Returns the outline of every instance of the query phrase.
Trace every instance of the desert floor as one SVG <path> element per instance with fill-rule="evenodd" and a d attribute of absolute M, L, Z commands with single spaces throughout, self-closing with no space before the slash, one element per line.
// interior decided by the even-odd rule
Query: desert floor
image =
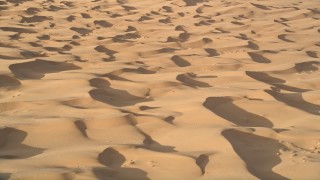
<path fill-rule="evenodd" d="M 175 179 L 187 180 L 198 179 L 320 179 L 320 0 L 77 0 L 0 0 L 0 179 L 142 179 L 168 180 Z"/>

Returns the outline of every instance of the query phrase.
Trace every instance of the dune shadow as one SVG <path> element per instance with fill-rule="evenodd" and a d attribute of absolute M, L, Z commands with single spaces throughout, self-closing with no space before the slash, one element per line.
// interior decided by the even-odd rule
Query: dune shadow
<path fill-rule="evenodd" d="M 40 79 L 44 77 L 46 73 L 53 73 L 70 70 L 74 70 L 81 69 L 81 68 L 71 63 L 50 61 L 46 60 L 36 59 L 35 61 L 31 61 L 22 63 L 18 63 L 10 65 L 9 68 L 16 77 L 20 79 Z"/>
<path fill-rule="evenodd" d="M 287 85 L 283 83 L 286 83 L 286 81 L 282 79 L 270 76 L 268 73 L 262 72 L 247 71 L 244 73 L 250 77 L 258 81 L 265 82 L 263 83 L 269 84 L 279 89 L 281 89 L 294 92 L 304 92 L 311 91 L 308 89 L 304 89 Z"/>
<path fill-rule="evenodd" d="M 144 136 L 143 144 L 139 145 L 135 145 L 136 148 L 141 148 L 150 150 L 160 152 L 177 152 L 177 151 L 173 149 L 176 147 L 163 145 L 153 139 L 149 134 L 145 133 L 142 129 L 137 126 L 137 120 L 135 119 L 135 115 L 134 115 L 131 113 L 127 115 L 126 114 L 125 118 L 130 125 L 136 128 L 136 129 L 140 134 Z"/>
<path fill-rule="evenodd" d="M 93 168 L 93 172 L 97 178 L 102 180 L 107 179 L 135 179 L 148 180 L 147 173 L 144 171 L 140 169 L 136 168 L 130 168 L 122 167 L 122 165 L 126 162 L 126 158 L 118 151 L 111 147 L 107 148 L 103 152 L 98 155 L 98 161 L 102 164 L 106 166 L 106 168 Z"/>
<path fill-rule="evenodd" d="M 295 42 L 291 40 L 286 37 L 288 35 L 284 34 L 280 34 L 279 36 L 278 34 L 278 38 L 283 41 L 288 42 Z"/>
<path fill-rule="evenodd" d="M 171 57 L 171 59 L 174 63 L 180 67 L 186 67 L 191 65 L 189 62 L 180 56 L 176 55 L 175 55 Z"/>
<path fill-rule="evenodd" d="M 6 75 L 0 75 L 0 88 L 3 87 L 16 87 L 21 85 L 21 82 L 17 79 L 13 77 Z"/>
<path fill-rule="evenodd" d="M 257 8 L 264 10 L 272 10 L 270 8 L 264 5 L 252 3 L 251 4 Z"/>
<path fill-rule="evenodd" d="M 24 159 L 32 157 L 37 155 L 43 153 L 44 149 L 33 147 L 26 145 L 23 144 L 24 139 L 29 135 L 25 132 L 14 128 L 6 127 L 7 128 L 0 129 L 0 158 L 7 159 Z"/>
<path fill-rule="evenodd" d="M 315 58 L 319 58 L 318 53 L 314 51 L 306 51 L 306 54 L 310 57 Z"/>
<path fill-rule="evenodd" d="M 131 80 L 121 77 L 120 75 L 124 73 L 129 73 L 146 74 L 155 74 L 156 72 L 156 71 L 145 69 L 147 68 L 138 67 L 140 68 L 124 68 L 117 70 L 111 72 L 103 75 L 103 77 L 107 77 L 112 80 L 127 81 L 131 81 Z"/>
<path fill-rule="evenodd" d="M 205 154 L 202 154 L 196 158 L 196 163 L 199 168 L 200 168 L 202 175 L 206 174 L 205 173 L 205 169 L 207 165 L 209 162 L 209 156 Z"/>
<path fill-rule="evenodd" d="M 231 97 L 226 96 L 224 97 L 208 97 L 203 104 L 203 106 L 217 115 L 239 126 L 256 127 L 269 127 L 269 128 L 273 127 L 273 123 L 271 121 L 264 117 L 247 111 L 239 107 L 233 103 L 236 99 L 237 98 Z"/>
<path fill-rule="evenodd" d="M 188 86 L 193 87 L 213 87 L 210 84 L 193 79 L 196 77 L 194 76 L 193 75 L 189 73 L 184 73 L 186 74 L 180 74 L 176 76 L 176 80 L 177 80 Z"/>
<path fill-rule="evenodd" d="M 32 30 L 23 28 L 9 27 L 0 27 L 1 30 L 6 31 L 15 32 L 20 34 L 25 33 L 37 33 L 37 32 Z"/>
<path fill-rule="evenodd" d="M 71 27 L 70 30 L 74 31 L 82 35 L 86 35 L 92 32 L 92 30 L 85 28 Z"/>
<path fill-rule="evenodd" d="M 244 132 L 234 129 L 227 129 L 222 132 L 222 134 L 229 142 L 232 146 L 234 150 L 240 157 L 245 163 L 249 172 L 253 175 L 260 179 L 284 179 L 282 180 L 289 179 L 272 171 L 275 166 L 281 163 L 281 159 L 277 154 L 280 149 L 287 149 L 287 147 L 283 145 L 276 140 L 260 136 L 250 133 Z"/>
<path fill-rule="evenodd" d="M 303 93 L 283 93 L 271 90 L 265 90 L 265 92 L 272 96 L 277 100 L 286 104 L 290 106 L 306 112 L 312 114 L 320 116 L 320 105 L 311 103 L 304 100 L 302 94 Z"/>
<path fill-rule="evenodd" d="M 183 0 L 186 4 L 186 6 L 196 6 L 198 2 L 199 3 L 204 2 L 204 0 Z"/>
<path fill-rule="evenodd" d="M 250 56 L 253 61 L 260 63 L 271 63 L 271 60 L 270 60 L 262 55 L 258 53 L 254 52 L 248 52 L 246 53 Z"/>
<path fill-rule="evenodd" d="M 99 45 L 94 48 L 97 52 L 99 52 L 104 53 L 108 55 L 110 58 L 109 57 L 110 61 L 116 60 L 115 59 L 114 53 L 115 54 L 119 52 L 115 51 L 114 51 L 105 47 L 101 45 Z"/>
<path fill-rule="evenodd" d="M 217 50 L 210 48 L 206 48 L 205 50 L 209 55 L 209 57 L 219 56 L 220 55 L 217 51 Z"/>
<path fill-rule="evenodd" d="M 22 16 L 22 18 L 20 22 L 23 23 L 30 23 L 41 22 L 49 20 L 52 20 L 52 17 L 45 16 L 41 16 L 35 15 L 34 16 L 28 17 Z"/>
<path fill-rule="evenodd" d="M 320 68 L 316 66 L 320 66 L 320 62 L 318 61 L 305 61 L 307 62 L 296 63 L 294 66 L 294 67 L 288 69 L 276 71 L 273 71 L 273 73 L 282 74 L 290 74 L 306 72 L 312 72 L 320 70 L 318 69 Z"/>
<path fill-rule="evenodd" d="M 87 134 L 87 127 L 84 121 L 80 120 L 76 120 L 74 123 L 75 125 L 82 134 L 84 137 L 89 138 Z"/>
<path fill-rule="evenodd" d="M 0 173 L 0 180 L 6 180 L 10 179 L 11 174 L 9 173 Z"/>
<path fill-rule="evenodd" d="M 110 82 L 101 78 L 95 78 L 90 80 L 90 84 L 91 86 L 96 88 L 97 89 L 90 90 L 89 93 L 92 98 L 98 101 L 114 106 L 120 107 L 134 105 L 138 103 L 144 102 L 151 101 L 151 99 L 142 97 L 135 96 L 131 94 L 124 90 L 116 89 L 110 87 Z"/>
<path fill-rule="evenodd" d="M 248 43 L 247 47 L 254 50 L 259 50 L 259 48 L 258 44 L 257 44 L 252 41 L 248 41 Z"/>
<path fill-rule="evenodd" d="M 95 19 L 94 24 L 97 25 L 101 26 L 105 28 L 111 27 L 114 25 L 104 20 L 96 20 Z"/>
<path fill-rule="evenodd" d="M 143 145 L 138 145 L 134 146 L 137 148 L 141 148 L 150 150 L 158 152 L 173 152 L 177 152 L 173 146 L 169 146 L 163 145 L 156 141 L 149 135 L 142 131 L 141 129 L 137 128 L 137 129 L 145 138 L 143 142 Z"/>

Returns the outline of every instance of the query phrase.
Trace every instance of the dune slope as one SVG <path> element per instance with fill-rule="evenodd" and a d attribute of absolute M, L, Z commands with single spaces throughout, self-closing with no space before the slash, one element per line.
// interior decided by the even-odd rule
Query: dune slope
<path fill-rule="evenodd" d="M 320 179 L 320 0 L 317 0 L 148 0 L 1 0 L 0 8 L 0 179 L 187 179 Z"/>

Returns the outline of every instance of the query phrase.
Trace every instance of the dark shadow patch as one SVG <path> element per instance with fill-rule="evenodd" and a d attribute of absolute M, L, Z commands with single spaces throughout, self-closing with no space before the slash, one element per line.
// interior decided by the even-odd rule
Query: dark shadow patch
<path fill-rule="evenodd" d="M 36 33 L 38 32 L 28 29 L 21 28 L 11 27 L 0 27 L 1 30 L 6 31 L 15 32 L 20 34 L 25 33 Z"/>
<path fill-rule="evenodd" d="M 21 82 L 17 79 L 13 77 L 6 75 L 0 75 L 0 88 L 3 87 L 16 87 L 21 85 Z"/>
<path fill-rule="evenodd" d="M 14 4 L 19 4 L 17 5 L 22 4 L 26 2 L 30 1 L 32 0 L 7 0 L 7 2 Z"/>
<path fill-rule="evenodd" d="M 164 117 L 164 121 L 165 121 L 170 124 L 174 125 L 174 123 L 175 117 L 173 116 L 169 116 L 165 118 Z"/>
<path fill-rule="evenodd" d="M 209 55 L 210 57 L 219 56 L 220 55 L 217 51 L 217 50 L 210 48 L 206 48 L 205 50 Z"/>
<path fill-rule="evenodd" d="M 289 179 L 285 177 L 272 171 L 273 168 L 281 162 L 280 158 L 277 154 L 280 149 L 286 149 L 288 148 L 277 141 L 273 139 L 260 136 L 250 133 L 244 132 L 234 129 L 227 129 L 229 130 L 224 130 L 221 134 L 227 139 L 232 146 L 234 150 L 246 164 L 248 171 L 253 175 L 260 179 L 270 179 L 285 180 Z"/>
<path fill-rule="evenodd" d="M 143 16 L 140 17 L 138 21 L 141 21 L 139 22 L 149 20 L 154 19 L 148 16 L 143 15 Z"/>
<path fill-rule="evenodd" d="M 52 12 L 63 10 L 64 8 L 53 5 L 50 5 L 49 8 L 45 8 L 49 11 L 54 11 Z"/>
<path fill-rule="evenodd" d="M 96 25 L 103 26 L 101 27 L 107 28 L 111 27 L 114 25 L 104 20 L 95 20 L 94 23 Z"/>
<path fill-rule="evenodd" d="M 74 31 L 82 35 L 86 35 L 92 32 L 92 30 L 85 28 L 83 28 L 71 27 L 70 30 Z"/>
<path fill-rule="evenodd" d="M 3 180 L 9 180 L 11 175 L 10 173 L 0 173 L 0 179 Z"/>
<path fill-rule="evenodd" d="M 102 180 L 107 180 L 108 178 L 113 179 L 113 177 L 116 173 L 116 171 L 111 168 L 105 167 L 95 167 L 91 169 L 93 170 L 92 171 L 94 175 L 95 175 L 97 179 Z"/>
<path fill-rule="evenodd" d="M 232 24 L 239 25 L 244 25 L 244 23 L 237 21 L 231 21 Z"/>
<path fill-rule="evenodd" d="M 259 46 L 255 43 L 251 41 L 248 41 L 248 48 L 255 50 L 259 50 Z"/>
<path fill-rule="evenodd" d="M 6 127 L 7 128 L 0 129 L 0 160 L 1 158 L 8 159 L 24 159 L 32 157 L 37 155 L 43 153 L 44 149 L 33 147 L 26 145 L 23 144 L 23 142 L 27 136 L 28 134 L 24 131 L 19 130 L 14 128 Z"/>
<path fill-rule="evenodd" d="M 294 67 L 284 70 L 275 71 L 271 71 L 274 73 L 281 74 L 290 74 L 306 72 L 312 72 L 317 71 L 320 69 L 316 66 L 320 66 L 320 62 L 318 61 L 305 61 L 307 62 L 296 63 Z"/>
<path fill-rule="evenodd" d="M 174 63 L 180 67 L 186 67 L 191 65 L 189 62 L 180 56 L 176 55 L 175 55 L 171 57 L 171 59 Z"/>
<path fill-rule="evenodd" d="M 0 42 L 0 47 L 11 48 L 18 48 L 18 46 L 16 46 L 5 44 Z"/>
<path fill-rule="evenodd" d="M 171 18 L 169 17 L 163 19 L 160 19 L 158 22 L 166 24 L 171 23 Z"/>
<path fill-rule="evenodd" d="M 186 33 L 185 27 L 181 25 L 179 25 L 175 27 L 175 30 L 178 31 L 185 31 Z"/>
<path fill-rule="evenodd" d="M 24 58 L 19 57 L 15 57 L 3 55 L 0 55 L 0 59 L 3 60 L 19 60 Z"/>
<path fill-rule="evenodd" d="M 111 80 L 126 81 L 131 81 L 131 80 L 121 77 L 116 73 L 111 73 L 113 72 L 105 74 L 104 73 L 103 77 L 106 77 L 110 79 Z"/>
<path fill-rule="evenodd" d="M 195 76 L 189 73 L 184 73 L 186 74 L 181 74 L 177 75 L 176 80 L 177 80 L 188 86 L 193 87 L 211 87 L 211 85 L 207 83 L 195 80 Z"/>
<path fill-rule="evenodd" d="M 89 92 L 90 96 L 94 99 L 101 102 L 114 106 L 120 107 L 134 105 L 138 103 L 150 101 L 153 100 L 147 98 L 135 96 L 131 94 L 124 90 L 115 89 L 111 87 L 110 88 L 110 83 L 106 80 L 99 78 L 95 78 L 90 80 L 90 84 L 97 88 L 90 91 Z"/>
<path fill-rule="evenodd" d="M 98 46 L 94 48 L 96 51 L 105 53 L 111 57 L 114 57 L 114 54 L 119 53 L 116 51 L 114 51 L 107 48 L 101 45 Z"/>
<path fill-rule="evenodd" d="M 27 17 L 22 16 L 22 18 L 20 22 L 23 23 L 32 23 L 41 22 L 49 20 L 52 20 L 52 17 L 45 16 L 41 16 L 33 15 L 35 16 Z"/>
<path fill-rule="evenodd" d="M 306 54 L 310 57 L 315 58 L 319 58 L 317 52 L 313 51 L 306 51 Z"/>
<path fill-rule="evenodd" d="M 76 16 L 71 15 L 67 17 L 66 20 L 70 22 L 74 21 L 76 17 Z M 73 30 L 76 31 L 76 30 L 77 29 Z M 71 28 L 71 30 L 72 30 L 72 29 Z"/>
<path fill-rule="evenodd" d="M 141 38 L 141 36 L 137 33 L 127 33 L 123 35 L 116 35 L 116 36 L 112 38 L 113 42 L 121 43 L 128 42 L 132 41 L 133 40 Z"/>
<path fill-rule="evenodd" d="M 252 5 L 260 9 L 267 10 L 271 10 L 271 9 L 264 5 L 259 4 L 251 3 Z"/>
<path fill-rule="evenodd" d="M 260 54 L 256 52 L 248 52 L 246 53 L 250 56 L 253 61 L 260 63 L 271 63 L 272 61 Z"/>
<path fill-rule="evenodd" d="M 183 0 L 186 4 L 186 6 L 196 6 L 198 2 L 199 3 L 204 2 L 204 0 Z"/>
<path fill-rule="evenodd" d="M 286 104 L 290 106 L 306 112 L 312 114 L 320 116 L 320 105 L 311 103 L 304 100 L 302 94 L 303 93 L 282 93 L 272 90 L 265 90 L 265 92 L 272 96 L 277 100 Z"/>
<path fill-rule="evenodd" d="M 173 8 L 169 6 L 164 6 L 161 8 L 165 10 L 165 12 L 171 13 L 175 12 L 171 9 Z"/>
<path fill-rule="evenodd" d="M 86 133 L 87 128 L 86 124 L 81 120 L 78 120 L 74 122 L 79 131 L 84 135 L 82 136 L 86 136 L 84 137 L 88 138 L 87 131 Z"/>
<path fill-rule="evenodd" d="M 133 114 L 129 114 L 125 116 L 125 117 L 128 123 L 129 124 L 135 127 L 138 132 L 141 133 L 144 137 L 143 143 L 142 145 L 138 145 L 134 146 L 137 148 L 141 148 L 150 150 L 158 152 L 176 152 L 178 151 L 174 150 L 175 147 L 170 146 L 166 146 L 159 143 L 153 139 L 152 138 L 151 136 L 146 133 L 140 128 L 137 125 L 137 120 L 136 120 L 134 115 Z"/>
<path fill-rule="evenodd" d="M 203 38 L 202 41 L 206 44 L 213 42 L 213 40 L 209 38 Z"/>
<path fill-rule="evenodd" d="M 126 158 L 119 152 L 110 146 L 109 148 L 105 149 L 103 152 L 98 155 L 98 161 L 102 164 L 108 167 L 104 168 L 93 168 L 93 172 L 98 179 L 104 179 L 108 178 L 115 179 L 123 178 L 123 175 L 128 176 L 130 173 L 130 177 L 134 179 L 149 180 L 149 179 L 146 172 L 141 170 L 137 168 L 126 168 L 121 166 L 126 162 Z"/>
<path fill-rule="evenodd" d="M 281 89 L 294 92 L 304 92 L 311 91 L 308 89 L 303 89 L 287 85 L 285 85 L 286 81 L 282 79 L 273 77 L 268 74 L 264 72 L 258 72 L 250 71 L 246 71 L 246 75 L 247 75 L 252 78 L 259 81 L 263 82 L 267 84 L 269 84 L 279 89 Z"/>
<path fill-rule="evenodd" d="M 181 42 L 185 42 L 190 38 L 190 34 L 185 32 L 181 33 L 180 33 L 178 37 Z"/>
<path fill-rule="evenodd" d="M 36 14 L 41 11 L 37 8 L 31 7 L 30 7 L 26 9 L 26 13 L 29 14 Z"/>
<path fill-rule="evenodd" d="M 144 74 L 155 74 L 156 72 L 156 71 L 145 69 L 147 68 L 140 67 L 136 69 L 134 68 L 125 68 L 118 70 L 116 70 L 112 72 L 108 73 L 109 74 L 117 75 L 117 76 L 122 74 L 125 73 L 129 73 Z"/>
<path fill-rule="evenodd" d="M 215 29 L 220 32 L 217 33 L 230 33 L 230 31 L 225 30 L 221 28 L 215 28 Z"/>
<path fill-rule="evenodd" d="M 273 77 L 268 74 L 264 72 L 258 72 L 250 71 L 246 71 L 246 75 L 247 75 L 252 78 L 259 81 L 269 84 L 274 84 L 283 83 L 287 82 L 285 80 Z"/>
<path fill-rule="evenodd" d="M 49 40 L 50 38 L 50 36 L 48 35 L 41 35 L 43 36 L 38 36 L 36 37 L 40 40 Z"/>
<path fill-rule="evenodd" d="M 89 14 L 85 13 L 80 13 L 83 19 L 84 18 L 91 18 L 91 16 Z"/>
<path fill-rule="evenodd" d="M 269 128 L 273 127 L 273 123 L 271 121 L 264 117 L 247 111 L 237 106 L 233 103 L 236 99 L 237 98 L 231 97 L 226 96 L 224 97 L 208 97 L 203 104 L 203 106 L 214 113 L 222 118 L 227 120 L 239 126 L 254 127 L 269 127 Z"/>
<path fill-rule="evenodd" d="M 102 88 L 100 89 L 104 88 L 108 88 L 112 85 L 111 84 L 110 82 L 105 80 L 101 78 L 93 78 L 95 79 L 90 79 L 89 82 L 90 82 L 90 86 L 97 88 Z"/>
<path fill-rule="evenodd" d="M 127 11 L 131 11 L 136 10 L 136 8 L 131 6 L 123 5 L 121 6 Z"/>
<path fill-rule="evenodd" d="M 156 109 L 160 107 L 155 107 L 145 106 L 141 106 L 138 108 L 142 111 L 150 110 L 151 109 Z"/>
<path fill-rule="evenodd" d="M 138 30 L 136 28 L 132 26 L 128 26 L 125 32 L 130 32 Z"/>
<path fill-rule="evenodd" d="M 103 152 L 99 154 L 98 159 L 99 162 L 104 165 L 107 166 L 115 168 L 120 168 L 122 164 L 124 164 L 126 160 L 124 156 L 114 149 L 112 148 L 108 148 L 103 151 Z"/>
<path fill-rule="evenodd" d="M 205 154 L 201 154 L 200 156 L 196 158 L 196 163 L 200 169 L 203 176 L 205 173 L 205 169 L 207 165 L 209 162 L 209 156 Z"/>
<path fill-rule="evenodd" d="M 45 53 L 32 51 L 27 51 L 25 50 L 19 53 L 23 56 L 23 57 L 27 59 L 39 57 L 43 57 L 47 56 Z"/>
<path fill-rule="evenodd" d="M 62 1 L 61 3 L 69 7 L 74 7 L 75 6 L 73 2 L 67 1 Z"/>
<path fill-rule="evenodd" d="M 284 34 L 280 34 L 279 36 L 278 34 L 278 38 L 283 41 L 288 42 L 295 42 L 285 37 L 288 35 Z"/>
<path fill-rule="evenodd" d="M 81 69 L 81 68 L 71 63 L 59 62 L 37 59 L 38 60 L 28 62 L 20 63 L 13 64 L 9 66 L 9 68 L 15 76 L 19 78 L 20 79 L 40 79 L 44 77 L 46 73 L 54 73 L 64 71 Z"/>
<path fill-rule="evenodd" d="M 177 151 L 173 149 L 176 147 L 171 146 L 167 146 L 163 145 L 152 139 L 152 137 L 145 133 L 140 129 L 138 127 L 138 130 L 145 138 L 143 142 L 143 145 L 137 145 L 136 148 L 142 148 L 154 151 L 161 152 L 177 152 Z"/>

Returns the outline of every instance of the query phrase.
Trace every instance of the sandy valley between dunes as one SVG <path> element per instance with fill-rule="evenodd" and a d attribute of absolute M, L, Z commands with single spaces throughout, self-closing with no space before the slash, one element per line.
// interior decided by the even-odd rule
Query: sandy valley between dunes
<path fill-rule="evenodd" d="M 320 179 L 320 0 L 314 0 L 17 0 L 0 0 L 0 179 L 35 179 L 44 180 L 67 179 L 139 179 L 165 180 L 254 179 L 298 179 L 313 180 Z"/>

